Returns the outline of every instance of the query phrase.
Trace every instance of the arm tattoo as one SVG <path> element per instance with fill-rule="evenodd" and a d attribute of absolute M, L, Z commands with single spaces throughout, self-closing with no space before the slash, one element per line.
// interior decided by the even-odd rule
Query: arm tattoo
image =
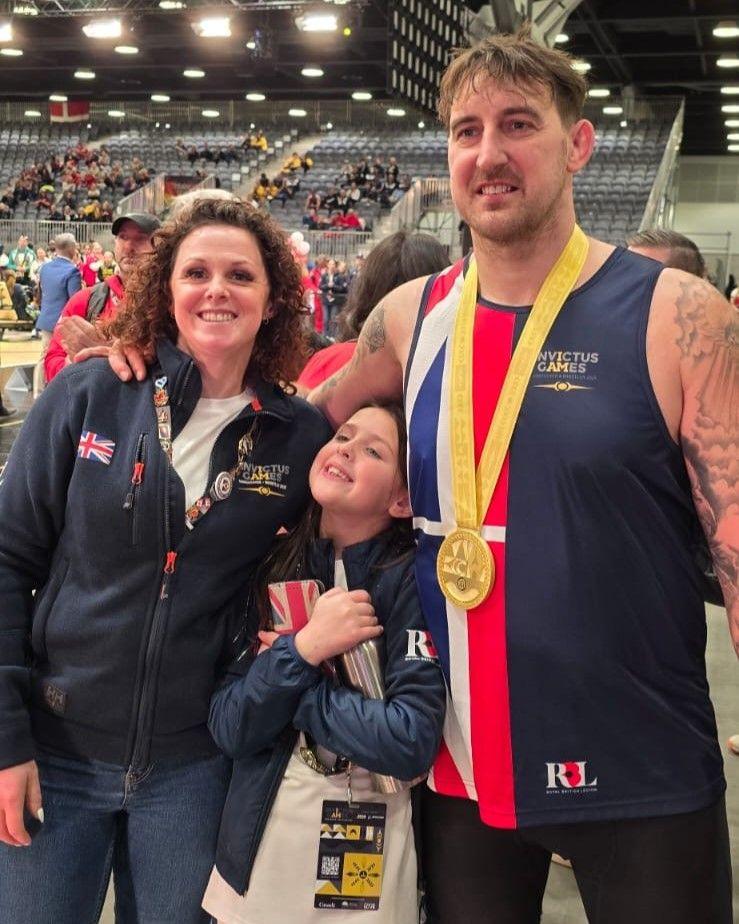
<path fill-rule="evenodd" d="M 364 345 L 367 351 L 371 354 L 376 352 L 384 347 L 386 339 L 385 330 L 385 309 L 382 301 L 371 312 L 360 334 L 359 343 Z"/>
<path fill-rule="evenodd" d="M 720 298 L 710 286 L 698 279 L 680 284 L 681 292 L 676 301 L 677 343 L 681 353 L 686 383 L 684 417 L 681 440 L 686 462 L 691 479 L 696 506 L 713 555 L 715 569 L 722 586 L 730 616 L 739 622 L 739 312 Z M 735 632 L 734 643 L 739 655 L 739 636 Z"/>

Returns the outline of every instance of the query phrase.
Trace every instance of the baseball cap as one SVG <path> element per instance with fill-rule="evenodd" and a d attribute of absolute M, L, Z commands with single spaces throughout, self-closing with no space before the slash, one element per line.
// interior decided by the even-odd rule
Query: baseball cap
<path fill-rule="evenodd" d="M 117 235 L 124 221 L 130 221 L 135 224 L 138 228 L 146 233 L 151 234 L 161 226 L 161 223 L 155 215 L 148 213 L 129 213 L 116 218 L 112 225 L 112 235 Z"/>

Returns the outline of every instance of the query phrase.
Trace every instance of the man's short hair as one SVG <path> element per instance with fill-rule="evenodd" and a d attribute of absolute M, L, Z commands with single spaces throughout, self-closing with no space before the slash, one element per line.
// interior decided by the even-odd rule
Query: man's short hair
<path fill-rule="evenodd" d="M 704 279 L 706 272 L 705 261 L 697 245 L 687 237 L 671 229 L 655 228 L 639 232 L 628 237 L 627 246 L 631 248 L 663 248 L 669 252 L 668 260 L 663 263 L 666 267 L 680 269 Z"/>
<path fill-rule="evenodd" d="M 73 234 L 69 233 L 61 233 L 54 238 L 54 245 L 56 252 L 66 255 L 73 253 L 77 248 L 77 243 Z"/>
<path fill-rule="evenodd" d="M 569 126 L 581 118 L 587 91 L 587 80 L 572 68 L 573 58 L 564 52 L 540 45 L 532 39 L 529 25 L 525 24 L 514 34 L 495 34 L 468 49 L 457 49 L 441 80 L 438 108 L 439 118 L 448 130 L 453 102 L 462 91 L 475 91 L 479 82 L 491 79 L 503 85 L 542 87 L 549 92 L 563 123 Z"/>

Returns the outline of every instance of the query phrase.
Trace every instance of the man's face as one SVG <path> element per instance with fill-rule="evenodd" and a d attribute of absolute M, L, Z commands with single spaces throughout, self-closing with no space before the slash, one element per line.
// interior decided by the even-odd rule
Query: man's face
<path fill-rule="evenodd" d="M 133 221 L 124 221 L 115 239 L 114 250 L 116 262 L 121 276 L 124 280 L 135 264 L 136 260 L 143 254 L 152 252 L 151 235 L 139 228 Z"/>
<path fill-rule="evenodd" d="M 448 153 L 452 196 L 458 210 L 475 236 L 499 243 L 509 243 L 528 238 L 547 225 L 561 209 L 571 208 L 571 176 L 586 164 L 592 149 L 592 126 L 584 120 L 567 129 L 546 89 L 535 86 L 502 85 L 487 79 L 459 94 L 451 109 Z"/>

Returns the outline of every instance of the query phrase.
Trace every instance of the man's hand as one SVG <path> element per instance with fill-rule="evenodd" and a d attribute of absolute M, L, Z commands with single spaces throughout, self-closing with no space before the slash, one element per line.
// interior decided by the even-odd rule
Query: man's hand
<path fill-rule="evenodd" d="M 43 821 L 42 799 L 37 765 L 35 760 L 0 770 L 0 841 L 12 846 L 30 846 L 31 839 L 24 825 L 23 812 L 25 806 L 31 815 Z"/>
<path fill-rule="evenodd" d="M 147 376 L 146 356 L 133 347 L 123 348 L 117 340 L 110 343 L 106 342 L 98 345 L 88 347 L 75 354 L 72 361 L 76 363 L 95 357 L 106 357 L 113 371 L 122 382 L 130 381 L 133 375 L 139 381 L 144 381 Z"/>
<path fill-rule="evenodd" d="M 315 666 L 332 657 L 350 650 L 362 642 L 380 635 L 383 630 L 378 624 L 369 594 L 363 590 L 346 591 L 340 588 L 332 588 L 318 599 L 309 622 L 295 636 L 296 649 L 303 659 Z"/>
<path fill-rule="evenodd" d="M 74 315 L 59 318 L 55 330 L 68 356 L 73 356 L 83 349 L 106 343 L 105 339 L 95 326 L 82 317 Z"/>

